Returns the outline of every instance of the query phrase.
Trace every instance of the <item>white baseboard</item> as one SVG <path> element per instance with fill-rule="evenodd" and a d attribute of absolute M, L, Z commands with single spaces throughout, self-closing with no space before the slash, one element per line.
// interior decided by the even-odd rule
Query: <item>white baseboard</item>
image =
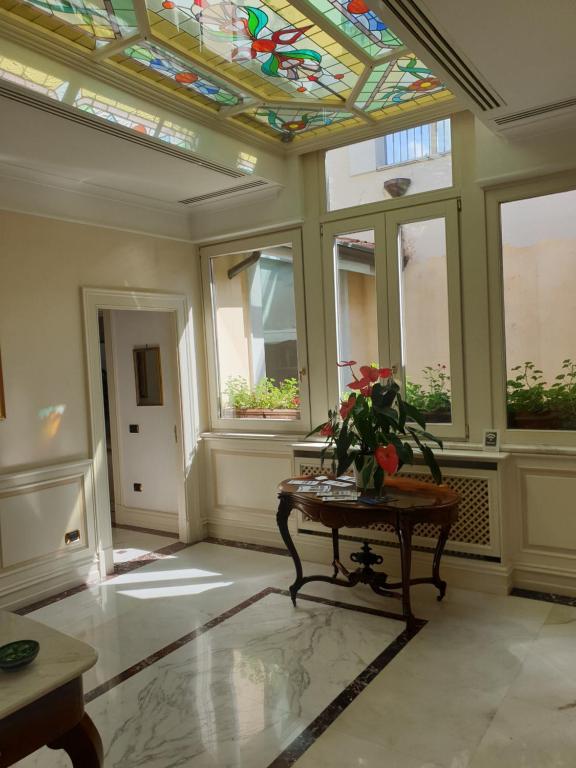
<path fill-rule="evenodd" d="M 117 504 L 115 511 L 115 523 L 122 525 L 130 525 L 138 527 L 145 528 L 174 533 L 179 533 L 178 516 L 177 512 L 172 513 L 160 511 L 149 510 L 127 507 Z"/>
<path fill-rule="evenodd" d="M 36 562 L 11 574 L 3 574 L 0 583 L 0 608 L 11 610 L 26 606 L 87 582 L 98 576 L 98 566 L 93 554 L 89 554 L 85 558 L 77 559 L 73 562 L 63 558 L 58 566 L 53 562 L 40 564 Z"/>
<path fill-rule="evenodd" d="M 514 566 L 513 581 L 514 587 L 540 592 L 559 594 L 576 598 L 576 571 L 570 569 L 532 564 L 519 564 Z"/>

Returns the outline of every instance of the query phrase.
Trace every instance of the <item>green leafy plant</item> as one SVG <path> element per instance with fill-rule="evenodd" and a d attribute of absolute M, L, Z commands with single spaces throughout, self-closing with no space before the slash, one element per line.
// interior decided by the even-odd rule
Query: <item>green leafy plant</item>
<path fill-rule="evenodd" d="M 409 441 L 413 440 L 419 449 L 436 482 L 441 483 L 442 475 L 433 452 L 427 443 L 431 441 L 442 447 L 442 441 L 425 430 L 425 420 L 420 410 L 402 398 L 399 385 L 393 378 L 391 369 L 372 366 L 360 366 L 360 377 L 354 371 L 355 361 L 348 361 L 337 365 L 349 367 L 354 380 L 347 385 L 354 393 L 341 401 L 338 408 L 328 411 L 328 420 L 311 431 L 309 435 L 319 434 L 326 439 L 327 445 L 323 452 L 323 456 L 330 452 L 337 475 L 342 475 L 354 462 L 362 487 L 367 487 L 369 479 L 373 478 L 375 490 L 379 494 L 383 486 L 385 473 L 395 474 L 403 464 L 413 462 L 413 447 Z"/>
<path fill-rule="evenodd" d="M 450 411 L 451 405 L 450 377 L 447 372 L 446 365 L 439 363 L 435 366 L 426 366 L 421 373 L 425 384 L 418 384 L 407 380 L 406 387 L 406 400 L 414 406 L 426 414 L 441 411 Z"/>
<path fill-rule="evenodd" d="M 252 409 L 273 410 L 278 409 L 297 410 L 300 406 L 298 381 L 294 378 L 287 378 L 278 385 L 273 378 L 265 377 L 252 389 L 244 377 L 229 377 L 224 390 L 229 406 L 238 409 Z"/>
<path fill-rule="evenodd" d="M 549 409 L 549 400 L 542 370 L 538 369 L 533 362 L 528 361 L 511 369 L 516 375 L 507 381 L 507 407 L 513 413 L 520 413 L 524 412 L 535 413 L 542 413 Z"/>

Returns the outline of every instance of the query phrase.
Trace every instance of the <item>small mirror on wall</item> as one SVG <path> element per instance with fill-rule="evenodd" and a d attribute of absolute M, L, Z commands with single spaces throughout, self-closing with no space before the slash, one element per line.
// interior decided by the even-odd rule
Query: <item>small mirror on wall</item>
<path fill-rule="evenodd" d="M 0 420 L 6 418 L 6 413 L 5 402 L 3 381 L 2 366 L 1 353 L 0 355 Z"/>
<path fill-rule="evenodd" d="M 159 346 L 147 346 L 142 348 L 135 348 L 133 352 L 135 372 L 137 404 L 139 406 L 159 406 L 163 405 L 163 395 L 160 350 Z"/>

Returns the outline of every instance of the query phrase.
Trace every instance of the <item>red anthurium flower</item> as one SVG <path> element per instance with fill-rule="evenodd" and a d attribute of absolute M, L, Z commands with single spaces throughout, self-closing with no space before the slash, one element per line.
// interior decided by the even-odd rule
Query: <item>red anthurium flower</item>
<path fill-rule="evenodd" d="M 376 461 L 382 469 L 390 474 L 394 474 L 398 470 L 399 460 L 396 448 L 391 444 L 384 446 L 380 446 L 376 449 L 375 454 Z"/>
<path fill-rule="evenodd" d="M 324 437 L 331 437 L 333 434 L 333 430 L 332 425 L 330 422 L 326 422 L 322 428 L 320 432 L 320 435 Z"/>
<path fill-rule="evenodd" d="M 355 380 L 347 385 L 348 388 L 356 390 L 359 390 L 361 394 L 367 397 L 371 396 L 372 388 L 372 384 L 371 380 L 365 377 L 361 379 Z"/>
<path fill-rule="evenodd" d="M 360 367 L 360 372 L 364 378 L 373 383 L 375 383 L 380 377 L 380 373 L 379 369 L 369 366 L 364 365 Z"/>
<path fill-rule="evenodd" d="M 338 368 L 339 367 L 350 367 L 357 364 L 356 361 L 350 360 L 352 361 L 342 361 L 337 363 Z"/>
<path fill-rule="evenodd" d="M 342 401 L 340 409 L 340 415 L 343 421 L 347 418 L 354 406 L 356 402 L 356 395 L 354 394 L 349 397 L 347 401 Z"/>
<path fill-rule="evenodd" d="M 387 379 L 391 377 L 392 377 L 393 373 L 392 369 L 388 368 L 383 368 L 379 370 L 379 377 L 383 379 Z"/>

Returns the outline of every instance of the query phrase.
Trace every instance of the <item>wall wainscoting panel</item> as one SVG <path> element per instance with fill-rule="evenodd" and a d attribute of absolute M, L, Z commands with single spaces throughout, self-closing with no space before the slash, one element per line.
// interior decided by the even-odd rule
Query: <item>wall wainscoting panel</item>
<path fill-rule="evenodd" d="M 522 588 L 576 595 L 576 457 L 567 456 L 517 455 L 515 459 L 515 481 L 512 489 L 517 501 L 511 523 L 514 569 L 514 585 Z"/>
<path fill-rule="evenodd" d="M 96 544 L 94 496 L 92 463 L 88 460 L 0 475 L 0 606 L 12 608 L 83 582 L 96 570 Z"/>

